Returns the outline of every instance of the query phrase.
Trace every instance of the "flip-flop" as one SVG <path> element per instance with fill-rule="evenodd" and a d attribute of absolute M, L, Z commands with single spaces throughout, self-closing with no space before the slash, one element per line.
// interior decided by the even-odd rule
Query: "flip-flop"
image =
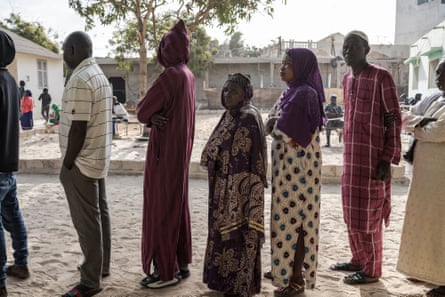
<path fill-rule="evenodd" d="M 160 281 L 160 276 L 158 275 L 152 274 L 148 276 L 147 276 L 143 279 L 140 281 L 140 285 L 147 288 L 149 284 L 154 283 Z"/>
<path fill-rule="evenodd" d="M 352 274 L 348 275 L 344 277 L 343 282 L 350 285 L 354 285 L 367 284 L 374 283 L 379 281 L 379 278 L 377 277 L 373 277 L 367 276 L 361 271 L 359 271 Z"/>
<path fill-rule="evenodd" d="M 353 272 L 360 271 L 362 268 L 360 266 L 356 265 L 346 262 L 341 262 L 334 264 L 329 267 L 331 270 L 338 271 L 346 271 Z"/>
<path fill-rule="evenodd" d="M 172 280 L 166 281 L 159 280 L 159 281 L 148 284 L 146 287 L 152 289 L 159 289 L 176 285 L 180 283 L 180 278 L 176 276 Z"/>
<path fill-rule="evenodd" d="M 62 297 L 89 297 L 93 296 L 97 294 L 103 290 L 103 288 L 90 288 L 85 286 L 81 284 L 80 284 L 76 286 L 69 291 L 65 293 Z"/>

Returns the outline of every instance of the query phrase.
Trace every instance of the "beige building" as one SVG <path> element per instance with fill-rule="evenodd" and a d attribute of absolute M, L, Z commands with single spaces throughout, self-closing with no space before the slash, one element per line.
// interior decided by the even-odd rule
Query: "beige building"
<path fill-rule="evenodd" d="M 310 41 L 303 42 L 293 41 L 281 41 L 281 44 L 276 43 L 264 49 L 262 56 L 253 58 L 245 57 L 215 57 L 210 68 L 202 77 L 198 77 L 196 81 L 198 103 L 200 108 L 221 108 L 220 95 L 222 85 L 230 73 L 239 72 L 250 75 L 254 88 L 254 100 L 256 105 L 261 108 L 269 109 L 278 98 L 285 85 L 278 76 L 284 50 L 289 47 L 305 47 L 311 49 L 317 57 L 327 95 L 337 93 L 339 103 L 343 101 L 342 86 L 342 78 L 348 69 L 341 56 L 341 52 L 344 36 L 338 32 L 316 42 Z M 369 62 L 379 65 L 389 70 L 392 74 L 398 89 L 399 93 L 407 92 L 408 78 L 408 65 L 403 63 L 409 55 L 409 46 L 403 45 L 371 45 L 371 51 L 368 57 Z M 138 94 L 138 79 L 139 67 L 137 58 L 133 60 L 130 71 L 121 71 L 116 68 L 116 62 L 109 58 L 97 58 L 97 60 L 112 83 L 115 95 L 123 102 L 127 102 L 128 106 L 132 107 L 139 101 Z M 157 76 L 153 64 L 149 64 L 147 73 L 149 74 L 148 85 L 150 85 Z"/>

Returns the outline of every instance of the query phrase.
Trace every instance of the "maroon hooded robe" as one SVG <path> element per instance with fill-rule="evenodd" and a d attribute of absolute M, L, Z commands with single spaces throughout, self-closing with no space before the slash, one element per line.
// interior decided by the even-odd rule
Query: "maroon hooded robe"
<path fill-rule="evenodd" d="M 190 216 L 188 202 L 188 175 L 194 135 L 195 111 L 195 83 L 194 76 L 186 65 L 189 58 L 189 40 L 184 22 L 180 20 L 162 39 L 158 51 L 158 61 L 165 69 L 154 82 L 137 106 L 136 112 L 138 120 L 143 123 L 150 123 L 150 118 L 157 113 L 169 118 L 167 124 L 162 127 L 152 125 L 147 149 L 144 179 L 144 196 L 142 238 L 142 259 L 143 269 L 146 274 L 150 276 L 150 265 L 155 256 L 161 280 L 166 281 L 173 279 L 178 268 L 178 263 L 187 264 L 191 262 L 191 239 Z"/>

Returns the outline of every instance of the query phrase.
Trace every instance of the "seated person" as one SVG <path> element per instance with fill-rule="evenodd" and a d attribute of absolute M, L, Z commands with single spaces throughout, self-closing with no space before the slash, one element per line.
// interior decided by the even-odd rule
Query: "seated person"
<path fill-rule="evenodd" d="M 112 123 L 112 130 L 113 136 L 118 136 L 116 132 L 116 128 L 115 126 L 117 122 L 123 121 L 128 123 L 129 117 L 128 113 L 123 104 L 118 101 L 116 96 L 113 96 L 113 107 L 112 114 L 113 112 Z"/>
<path fill-rule="evenodd" d="M 325 113 L 328 120 L 325 127 L 326 131 L 327 145 L 326 143 L 325 147 L 330 147 L 330 138 L 331 130 L 340 129 L 338 128 L 342 129 L 343 127 L 344 122 L 342 116 L 343 118 L 343 111 L 341 106 L 337 104 L 337 98 L 336 94 L 332 94 L 330 97 L 330 102 L 329 104 L 325 106 Z"/>

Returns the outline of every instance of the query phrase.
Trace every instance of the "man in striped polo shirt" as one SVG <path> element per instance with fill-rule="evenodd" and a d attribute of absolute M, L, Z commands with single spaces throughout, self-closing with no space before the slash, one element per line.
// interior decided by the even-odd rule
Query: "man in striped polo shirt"
<path fill-rule="evenodd" d="M 92 56 L 92 43 L 90 37 L 84 32 L 77 31 L 70 34 L 65 40 L 63 46 L 63 57 L 67 67 L 73 70 L 66 84 L 62 100 L 61 123 L 59 127 L 59 139 L 63 162 L 60 174 L 60 179 L 65 191 L 73 224 L 78 234 L 80 246 L 84 255 L 84 261 L 80 267 L 81 282 L 63 296 L 93 296 L 102 290 L 101 283 L 101 278 L 109 275 L 111 231 L 108 209 L 106 198 L 105 181 L 108 171 L 110 159 L 112 135 L 111 111 L 112 107 L 112 91 L 108 80 Z"/>

